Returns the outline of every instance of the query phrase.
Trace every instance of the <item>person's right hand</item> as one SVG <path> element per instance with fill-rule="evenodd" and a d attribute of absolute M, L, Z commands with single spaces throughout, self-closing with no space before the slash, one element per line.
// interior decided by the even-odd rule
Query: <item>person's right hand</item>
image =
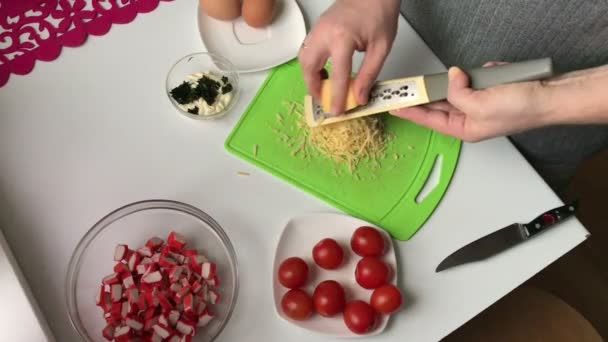
<path fill-rule="evenodd" d="M 328 58 L 331 60 L 331 71 L 332 89 L 331 112 L 335 114 L 343 114 L 352 68 L 352 57 L 355 51 L 365 51 L 364 59 L 354 81 L 353 88 L 356 100 L 360 104 L 367 104 L 369 91 L 376 79 L 395 39 L 400 0 L 337 0 L 319 19 L 305 40 L 299 54 L 299 59 L 301 64 L 305 82 L 311 95 L 318 101 L 320 94 L 321 72 Z"/>

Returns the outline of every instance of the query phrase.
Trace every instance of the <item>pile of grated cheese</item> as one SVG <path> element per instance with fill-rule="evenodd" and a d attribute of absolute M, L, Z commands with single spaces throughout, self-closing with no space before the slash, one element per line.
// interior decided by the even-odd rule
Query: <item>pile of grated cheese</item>
<path fill-rule="evenodd" d="M 297 115 L 296 128 L 285 127 L 283 114 L 277 113 L 277 123 L 280 128 L 272 128 L 279 139 L 291 149 L 291 155 L 310 160 L 311 155 L 319 154 L 331 160 L 338 166 L 345 166 L 349 173 L 358 177 L 357 172 L 361 162 L 371 162 L 372 171 L 380 168 L 380 161 L 386 157 L 387 146 L 394 136 L 385 130 L 383 119 L 378 116 L 359 118 L 312 128 L 304 123 L 303 107 L 301 103 L 293 101 L 284 102 L 288 109 L 286 115 Z M 334 170 L 335 176 L 340 174 Z"/>
<path fill-rule="evenodd" d="M 370 161 L 378 163 L 380 159 L 384 158 L 386 153 L 387 140 L 390 140 L 390 135 L 386 134 L 382 120 L 377 117 L 363 117 L 354 119 L 317 127 L 310 129 L 309 134 L 312 145 L 321 152 L 321 153 L 339 163 L 345 164 L 351 173 L 355 170 L 361 161 Z"/>

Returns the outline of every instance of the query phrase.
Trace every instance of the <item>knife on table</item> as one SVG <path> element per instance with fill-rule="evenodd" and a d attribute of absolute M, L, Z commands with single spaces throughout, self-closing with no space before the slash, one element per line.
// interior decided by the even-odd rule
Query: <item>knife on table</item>
<path fill-rule="evenodd" d="M 452 253 L 441 262 L 436 269 L 436 272 L 440 272 L 449 268 L 468 263 L 478 261 L 482 261 L 532 238 L 538 234 L 573 216 L 577 210 L 578 202 L 574 202 L 552 209 L 540 215 L 530 222 L 526 224 L 514 223 L 470 243 Z"/>
<path fill-rule="evenodd" d="M 327 112 L 331 96 L 331 87 L 327 87 L 327 93 L 322 92 L 322 99 L 323 103 L 319 104 L 309 94 L 304 97 L 304 114 L 307 124 L 312 127 L 343 121 L 365 116 L 381 113 L 401 108 L 409 107 L 447 99 L 448 77 L 447 72 L 441 73 L 433 74 L 376 82 L 370 91 L 369 101 L 366 105 L 358 106 L 348 109 L 345 113 L 338 115 L 331 114 Z M 472 89 L 483 89 L 497 85 L 509 83 L 543 79 L 553 75 L 552 58 L 539 59 L 476 69 L 464 70 L 469 75 Z"/>

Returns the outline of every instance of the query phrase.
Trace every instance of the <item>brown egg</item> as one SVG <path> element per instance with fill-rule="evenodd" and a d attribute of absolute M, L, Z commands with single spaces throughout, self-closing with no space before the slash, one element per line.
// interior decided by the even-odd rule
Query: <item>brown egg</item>
<path fill-rule="evenodd" d="M 268 25 L 272 22 L 275 11 L 276 4 L 276 0 L 243 0 L 242 12 L 243 18 L 247 24 L 253 27 L 258 28 L 264 27 Z"/>
<path fill-rule="evenodd" d="M 241 0 L 199 0 L 200 6 L 203 12 L 209 16 L 219 20 L 233 20 L 237 18 L 241 15 Z"/>

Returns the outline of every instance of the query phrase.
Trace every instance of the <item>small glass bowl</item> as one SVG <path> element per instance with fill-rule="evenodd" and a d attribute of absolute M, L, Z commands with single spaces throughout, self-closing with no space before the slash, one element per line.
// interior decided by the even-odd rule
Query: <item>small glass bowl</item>
<path fill-rule="evenodd" d="M 219 224 L 203 211 L 183 203 L 165 200 L 147 200 L 126 205 L 108 214 L 94 225 L 79 242 L 71 258 L 66 278 L 66 299 L 67 309 L 71 323 L 82 339 L 88 342 L 106 341 L 102 335 L 102 330 L 106 325 L 101 307 L 96 306 L 95 298 L 103 277 L 112 273 L 115 263 L 113 259 L 114 250 L 117 244 L 126 244 L 131 248 L 143 246 L 148 239 L 155 236 L 165 239 L 172 230 L 181 234 L 187 239 L 187 248 L 196 248 L 216 264 L 216 270 L 219 281 L 218 291 L 220 295 L 219 302 L 211 307 L 215 317 L 207 326 L 197 329 L 193 342 L 213 341 L 221 332 L 231 317 L 238 295 L 238 275 L 236 255 L 230 240 Z"/>
<path fill-rule="evenodd" d="M 200 52 L 188 55 L 177 61 L 171 68 L 168 73 L 166 80 L 166 93 L 170 101 L 179 112 L 190 118 L 202 120 L 209 119 L 216 119 L 222 117 L 233 108 L 238 99 L 239 93 L 239 78 L 234 66 L 229 60 L 220 55 L 208 52 Z M 226 105 L 224 109 L 216 113 L 208 115 L 203 115 L 193 114 L 183 110 L 175 99 L 171 95 L 171 90 L 183 83 L 187 76 L 203 72 L 212 72 L 220 76 L 226 76 L 233 88 L 230 102 Z"/>

